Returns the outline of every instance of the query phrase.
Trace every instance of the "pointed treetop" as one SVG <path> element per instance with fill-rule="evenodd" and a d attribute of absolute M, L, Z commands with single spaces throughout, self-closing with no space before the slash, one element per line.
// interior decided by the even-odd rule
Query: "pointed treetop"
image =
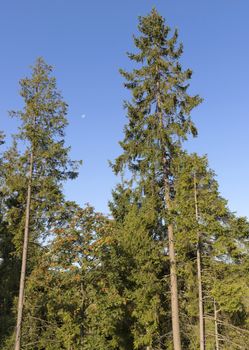
<path fill-rule="evenodd" d="M 201 103 L 202 99 L 197 95 L 192 96 L 188 93 L 189 83 L 192 73 L 190 69 L 184 70 L 179 62 L 183 50 L 182 45 L 178 43 L 178 33 L 176 29 L 169 37 L 170 27 L 166 25 L 163 17 L 158 13 L 155 8 L 147 16 L 139 17 L 139 23 L 138 28 L 140 32 L 138 36 L 134 37 L 134 42 L 137 49 L 136 53 L 128 53 L 128 58 L 139 65 L 130 71 L 120 70 L 121 75 L 125 78 L 124 86 L 130 90 L 132 97 L 131 101 L 125 101 L 125 107 L 127 111 L 128 122 L 125 128 L 125 138 L 120 144 L 124 152 L 117 160 L 113 170 L 117 173 L 126 166 L 133 172 L 144 171 L 149 166 L 158 166 L 157 160 L 162 160 L 162 152 L 169 158 L 182 146 L 182 141 L 187 140 L 189 135 L 197 136 L 197 130 L 191 118 L 191 111 Z"/>

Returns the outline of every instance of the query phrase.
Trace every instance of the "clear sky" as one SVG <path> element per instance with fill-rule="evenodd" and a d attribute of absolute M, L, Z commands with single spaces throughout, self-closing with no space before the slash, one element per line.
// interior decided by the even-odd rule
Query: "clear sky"
<path fill-rule="evenodd" d="M 47 62 L 55 67 L 54 73 L 65 100 L 69 105 L 69 126 L 67 130 L 66 140 L 72 147 L 72 158 L 83 159 L 84 163 L 80 170 L 80 177 L 75 181 L 65 185 L 66 198 L 74 200 L 81 204 L 89 202 L 99 210 L 107 212 L 107 203 L 112 189 L 117 181 L 108 165 L 108 161 L 113 159 L 121 152 L 117 142 L 122 138 L 122 132 L 125 121 L 125 112 L 122 107 L 124 98 L 128 96 L 122 85 L 122 79 L 117 71 L 121 67 L 129 69 L 130 64 L 124 52 L 133 49 L 132 34 L 136 32 L 138 16 L 147 14 L 154 5 L 166 19 L 170 26 L 178 28 L 185 49 L 181 64 L 194 70 L 191 86 L 191 92 L 200 94 L 204 99 L 203 104 L 194 112 L 193 117 L 199 130 L 199 138 L 188 142 L 188 149 L 203 154 L 208 153 L 210 165 L 216 172 L 222 195 L 229 200 L 229 207 L 240 215 L 249 215 L 249 182 L 249 120 L 248 116 L 249 90 L 248 86 L 249 76 L 249 0 L 104 0 L 1 0 L 0 5 L 0 41 L 1 45 L 0 66 L 0 129 L 4 130 L 8 137 L 16 129 L 17 123 L 9 118 L 7 111 L 22 107 L 22 100 L 18 95 L 18 80 L 29 73 L 29 68 L 38 56 L 43 56 Z"/>

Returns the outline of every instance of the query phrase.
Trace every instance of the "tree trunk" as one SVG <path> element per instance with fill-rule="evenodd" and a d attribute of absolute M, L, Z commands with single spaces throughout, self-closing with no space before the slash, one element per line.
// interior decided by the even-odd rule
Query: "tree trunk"
<path fill-rule="evenodd" d="M 214 300 L 214 314 L 215 330 L 215 345 L 216 345 L 215 349 L 218 350 L 219 350 L 219 339 L 218 326 L 218 322 L 217 315 L 219 311 L 217 309 L 215 299 Z"/>
<path fill-rule="evenodd" d="M 173 338 L 174 350 L 181 350 L 180 324 L 179 317 L 178 293 L 177 278 L 177 272 L 175 255 L 174 240 L 174 232 L 173 225 L 170 223 L 168 226 L 168 244 L 169 248 L 170 268 L 170 280 L 171 302 L 171 310 L 172 324 Z M 169 191 L 169 186 L 166 180 L 165 191 L 165 199 L 167 207 L 170 213 L 171 205 L 171 201 Z"/>
<path fill-rule="evenodd" d="M 174 232 L 173 225 L 170 223 L 167 228 L 168 234 L 168 243 L 170 263 L 170 282 L 171 304 L 171 308 L 172 328 L 173 338 L 174 350 L 181 350 L 181 343 L 180 328 L 179 313 L 178 294 L 177 277 L 177 273 L 175 253 L 174 242 Z M 160 134 L 160 141 L 163 157 L 162 161 L 163 163 L 164 179 L 164 183 L 165 203 L 170 214 L 171 208 L 170 188 L 169 179 L 168 162 L 165 155 L 165 143 L 163 138 Z M 156 95 L 157 106 L 156 108 L 160 125 L 161 131 L 165 128 L 164 126 L 161 106 L 160 91 L 160 77 L 156 84 L 157 88 Z M 157 73 L 159 70 L 157 66 Z"/>
<path fill-rule="evenodd" d="M 198 229 L 197 236 L 197 274 L 198 282 L 199 312 L 199 328 L 200 346 L 200 350 L 205 350 L 205 325 L 204 316 L 203 297 L 202 282 L 201 261 L 201 250 L 200 233 Z M 198 208 L 197 191 L 196 176 L 194 173 L 194 188 L 195 204 L 196 220 L 198 224 L 199 217 Z"/>
<path fill-rule="evenodd" d="M 33 169 L 33 151 L 31 151 L 30 158 L 30 166 L 28 180 L 27 198 L 26 207 L 25 221 L 24 238 L 22 258 L 21 272 L 19 290 L 18 309 L 16 329 L 15 345 L 14 350 L 20 350 L 21 338 L 21 331 L 23 311 L 24 301 L 24 291 L 26 274 L 27 256 L 28 249 L 29 231 L 30 213 L 31 193 L 31 189 Z"/>

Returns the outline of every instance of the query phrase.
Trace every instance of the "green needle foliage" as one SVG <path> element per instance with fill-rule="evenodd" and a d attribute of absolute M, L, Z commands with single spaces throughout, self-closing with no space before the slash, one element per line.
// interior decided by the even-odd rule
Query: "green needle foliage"
<path fill-rule="evenodd" d="M 15 233 L 14 238 L 17 251 L 21 251 L 22 247 L 23 227 L 24 213 L 26 202 L 28 176 L 28 172 L 30 161 L 30 154 L 33 153 L 34 162 L 33 166 L 32 179 L 31 222 L 30 224 L 33 240 L 40 238 L 49 232 L 48 229 L 53 220 L 55 214 L 63 201 L 62 185 L 65 180 L 70 179 L 74 179 L 77 175 L 77 170 L 78 162 L 71 161 L 69 157 L 70 147 L 65 147 L 65 129 L 68 123 L 66 118 L 67 110 L 67 106 L 56 86 L 56 81 L 52 75 L 52 67 L 46 64 L 42 58 L 38 58 L 35 64 L 32 68 L 32 76 L 20 80 L 20 94 L 24 102 L 23 110 L 10 112 L 11 116 L 19 119 L 21 123 L 19 131 L 14 137 L 13 145 L 5 154 L 4 164 L 5 170 L 5 195 L 9 201 L 17 203 L 7 212 L 11 223 L 13 224 Z"/>
<path fill-rule="evenodd" d="M 2 190 L 4 182 L 4 172 L 2 152 L 0 154 L 0 344 L 2 344 L 5 337 L 9 335 L 14 326 L 15 322 L 13 315 L 11 311 L 13 305 L 13 301 L 18 289 L 19 282 L 17 276 L 19 272 L 20 266 L 20 262 L 16 257 L 11 254 L 15 249 L 13 242 L 11 240 L 11 235 L 8 229 L 8 223 L 5 218 L 6 212 L 6 207 L 5 207 L 3 191 Z M 4 142 L 4 134 L 0 131 L 0 147 Z"/>
<path fill-rule="evenodd" d="M 126 301 L 126 311 L 128 326 L 127 332 L 129 332 L 132 343 L 130 347 L 125 347 L 125 349 L 142 349 L 146 348 L 151 349 L 161 346 L 162 338 L 162 325 L 165 325 L 165 302 L 168 307 L 168 301 L 165 297 L 164 274 L 167 267 L 166 258 L 162 253 L 164 246 L 153 239 L 153 230 L 157 223 L 157 217 L 156 212 L 153 208 L 155 204 L 152 199 L 144 200 L 140 207 L 135 204 L 131 205 L 129 211 L 122 225 L 118 225 L 117 234 L 116 258 L 120 263 L 119 271 L 123 276 L 123 284 L 122 293 Z"/>
<path fill-rule="evenodd" d="M 160 177 L 164 172 L 165 165 L 163 161 L 164 157 L 171 159 L 180 146 L 180 141 L 186 139 L 188 132 L 196 136 L 197 131 L 190 118 L 190 113 L 202 100 L 197 96 L 190 96 L 187 91 L 189 85 L 187 81 L 191 78 L 191 70 L 183 70 L 179 62 L 183 50 L 182 45 L 177 45 L 178 34 L 176 30 L 169 39 L 170 28 L 165 24 L 164 20 L 155 9 L 147 16 L 139 18 L 139 30 L 142 36 L 134 38 L 135 47 L 139 50 L 136 54 L 128 53 L 128 57 L 139 65 L 132 72 L 120 71 L 127 81 L 124 86 L 132 92 L 132 102 L 125 101 L 125 107 L 127 111 L 128 123 L 125 127 L 125 138 L 120 144 L 124 151 L 122 155 L 117 158 L 113 167 L 118 174 L 126 165 L 134 174 L 147 177 L 151 175 Z"/>
<path fill-rule="evenodd" d="M 24 102 L 22 110 L 10 112 L 11 116 L 18 119 L 20 127 L 9 148 L 0 154 L 0 349 L 13 350 L 15 339 L 15 326 L 20 272 L 23 261 L 27 262 L 24 307 L 21 311 L 21 344 L 14 349 L 42 350 L 197 350 L 205 343 L 204 350 L 247 350 L 249 342 L 249 224 L 246 218 L 238 217 L 228 209 L 227 201 L 220 195 L 215 174 L 209 167 L 207 158 L 185 152 L 182 146 L 189 136 L 197 136 L 197 131 L 191 119 L 191 111 L 201 103 L 201 97 L 188 94 L 192 71 L 183 69 L 180 63 L 183 47 L 178 42 L 178 32 L 170 30 L 162 16 L 154 9 L 146 17 L 139 17 L 139 35 L 133 38 L 137 51 L 127 55 L 136 66 L 131 72 L 121 71 L 127 89 L 131 92 L 131 100 L 124 103 L 128 120 L 124 130 L 124 138 L 120 143 L 123 152 L 112 164 L 114 172 L 122 175 L 122 182 L 115 187 L 110 204 L 111 218 L 95 211 L 90 205 L 80 208 L 76 203 L 64 200 L 63 183 L 76 177 L 79 163 L 70 159 L 70 147 L 65 146 L 65 129 L 67 125 L 67 106 L 57 88 L 51 67 L 41 58 L 37 59 L 30 76 L 20 81 L 20 94 Z M 28 259 L 22 259 L 24 237 L 28 238 Z M 0 147 L 4 142 L 4 134 L 0 131 Z"/>
<path fill-rule="evenodd" d="M 19 119 L 20 123 L 19 132 L 14 136 L 12 147 L 5 152 L 3 160 L 3 180 L 2 189 L 6 210 L 6 219 L 8 223 L 9 239 L 14 245 L 13 253 L 20 259 L 23 246 L 23 238 L 26 214 L 28 209 L 30 216 L 28 228 L 29 232 L 29 237 L 27 274 L 29 274 L 36 263 L 41 247 L 42 239 L 48 235 L 53 224 L 55 216 L 63 202 L 62 183 L 68 179 L 74 179 L 77 175 L 78 162 L 71 161 L 69 157 L 70 148 L 65 146 L 64 138 L 65 134 L 67 107 L 56 86 L 56 79 L 51 76 L 52 67 L 46 64 L 42 58 L 38 58 L 32 69 L 32 75 L 20 81 L 20 94 L 24 102 L 23 110 L 10 112 L 11 116 Z M 30 207 L 26 209 L 28 186 L 31 186 L 31 202 Z M 31 160 L 33 164 L 30 170 Z"/>
<path fill-rule="evenodd" d="M 128 53 L 128 57 L 139 66 L 130 72 L 120 71 L 126 80 L 125 87 L 131 91 L 132 97 L 131 102 L 125 101 L 125 107 L 127 111 L 128 122 L 125 128 L 125 134 L 124 139 L 120 144 L 124 152 L 118 157 L 113 165 L 114 173 L 120 173 L 127 169 L 131 172 L 133 181 L 140 189 L 142 195 L 156 197 L 155 201 L 161 201 L 160 210 L 161 222 L 165 227 L 164 238 L 168 235 L 168 248 L 170 260 L 170 267 L 173 339 L 175 350 L 181 349 L 176 268 L 176 256 L 174 248 L 174 236 L 172 204 L 174 196 L 174 175 L 172 165 L 173 160 L 177 157 L 181 149 L 182 141 L 187 139 L 188 134 L 196 135 L 197 131 L 190 117 L 191 112 L 201 101 L 199 96 L 191 96 L 188 92 L 189 83 L 192 73 L 189 69 L 183 70 L 179 62 L 183 50 L 182 45 L 177 45 L 178 33 L 176 29 L 170 37 L 170 29 L 163 19 L 154 8 L 148 16 L 140 17 L 138 28 L 141 34 L 133 39 L 138 53 Z"/>
<path fill-rule="evenodd" d="M 182 315 L 186 326 L 184 330 L 186 349 L 196 349 L 198 330 L 198 293 L 196 264 L 197 240 L 198 234 L 200 238 L 200 248 L 202 259 L 202 279 L 204 295 L 204 306 L 206 325 L 206 348 L 211 350 L 215 347 L 214 324 L 214 299 L 218 309 L 220 345 L 222 349 L 229 343 L 229 349 L 238 349 L 233 343 L 242 344 L 248 335 L 248 326 L 246 320 L 248 316 L 248 302 L 246 301 L 249 290 L 248 279 L 244 273 L 248 252 L 248 242 L 249 226 L 245 218 L 238 218 L 227 208 L 227 201 L 220 196 L 218 185 L 213 171 L 209 169 L 206 157 L 200 157 L 195 154 L 189 155 L 183 153 L 175 163 L 176 182 L 175 180 L 176 195 L 174 202 L 176 233 L 176 246 L 178 254 L 179 278 L 181 294 L 180 302 Z M 195 209 L 194 178 L 196 182 L 198 209 L 198 220 L 196 220 Z M 239 341 L 234 327 L 241 327 L 236 330 L 244 334 Z"/>
<path fill-rule="evenodd" d="M 18 281 L 16 277 L 19 271 L 20 265 L 15 257 L 10 254 L 14 249 L 13 243 L 11 241 L 11 236 L 8 230 L 8 226 L 5 217 L 6 210 L 4 204 L 4 197 L 2 192 L 3 180 L 4 176 L 3 171 L 3 164 L 2 153 L 0 153 L 0 344 L 2 344 L 5 337 L 10 334 L 11 330 L 14 325 L 14 319 L 11 310 L 13 303 L 14 296 L 18 289 Z M 4 142 L 4 134 L 0 131 L 0 147 Z"/>

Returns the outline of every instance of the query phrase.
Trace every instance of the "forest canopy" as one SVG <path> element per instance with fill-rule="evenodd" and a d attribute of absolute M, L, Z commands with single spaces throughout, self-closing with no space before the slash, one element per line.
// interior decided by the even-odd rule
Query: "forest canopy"
<path fill-rule="evenodd" d="M 63 187 L 66 181 L 77 179 L 81 161 L 71 159 L 70 148 L 66 145 L 65 130 L 68 124 L 68 106 L 58 88 L 52 67 L 41 57 L 37 58 L 28 76 L 20 80 L 20 96 L 23 102 L 23 109 L 11 111 L 9 116 L 18 119 L 20 127 L 12 137 L 10 145 L 6 146 L 4 130 L 0 131 L 0 344 L 2 350 L 174 350 L 225 350 L 248 349 L 249 339 L 249 223 L 246 218 L 238 216 L 229 209 L 227 201 L 221 196 L 215 173 L 209 166 L 208 157 L 187 151 L 185 146 L 190 137 L 197 137 L 198 129 L 192 118 L 192 113 L 202 102 L 201 96 L 190 92 L 192 71 L 182 65 L 183 46 L 178 37 L 178 31 L 172 29 L 154 7 L 149 14 L 138 18 L 138 33 L 133 39 L 134 51 L 127 54 L 131 70 L 119 69 L 129 96 L 124 103 L 126 117 L 120 154 L 110 165 L 119 182 L 112 192 L 108 216 L 96 211 L 90 203 L 84 207 L 65 198 Z"/>

